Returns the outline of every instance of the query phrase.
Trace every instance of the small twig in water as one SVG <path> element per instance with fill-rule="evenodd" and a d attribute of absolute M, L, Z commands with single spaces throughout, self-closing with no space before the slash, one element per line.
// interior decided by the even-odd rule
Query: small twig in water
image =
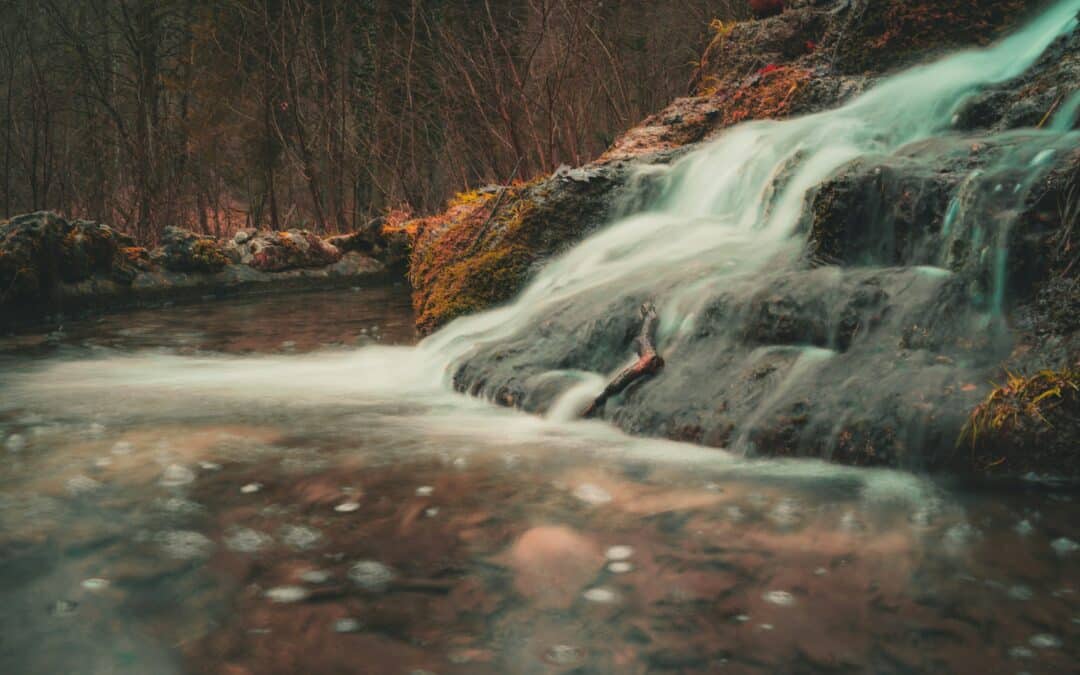
<path fill-rule="evenodd" d="M 595 416 L 603 407 L 608 399 L 620 393 L 637 381 L 660 371 L 664 365 L 664 361 L 657 353 L 653 340 L 653 334 L 658 317 L 655 307 L 651 302 L 645 302 L 639 310 L 643 322 L 640 334 L 634 341 L 635 350 L 639 357 L 636 362 L 619 372 L 608 384 L 583 413 L 583 417 L 588 418 Z"/>

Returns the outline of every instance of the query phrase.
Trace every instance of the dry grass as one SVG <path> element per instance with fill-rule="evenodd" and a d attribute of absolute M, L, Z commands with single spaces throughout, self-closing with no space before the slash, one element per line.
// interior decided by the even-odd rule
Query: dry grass
<path fill-rule="evenodd" d="M 973 410 L 958 439 L 958 445 L 968 443 L 975 448 L 980 438 L 990 433 L 1006 432 L 1032 422 L 1043 425 L 1050 425 L 1046 415 L 1054 408 L 1061 404 L 1069 393 L 1080 392 L 1080 370 L 1066 369 L 1060 371 L 1044 370 L 1030 377 L 1007 372 L 1007 381 L 1002 385 L 996 385 L 985 400 Z"/>

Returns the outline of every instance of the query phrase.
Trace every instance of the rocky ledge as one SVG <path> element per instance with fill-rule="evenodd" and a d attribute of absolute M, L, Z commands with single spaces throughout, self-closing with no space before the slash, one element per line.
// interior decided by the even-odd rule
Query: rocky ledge
<path fill-rule="evenodd" d="M 220 240 L 178 228 L 166 228 L 159 246 L 152 250 L 137 246 L 132 238 L 107 225 L 83 220 L 67 220 L 50 211 L 21 215 L 0 224 L 0 324 L 9 325 L 53 315 L 71 315 L 182 300 L 272 291 L 353 285 L 383 279 L 394 265 L 391 246 L 382 238 L 378 224 L 358 232 L 324 239 L 304 229 L 279 232 L 242 230 L 229 240 Z"/>

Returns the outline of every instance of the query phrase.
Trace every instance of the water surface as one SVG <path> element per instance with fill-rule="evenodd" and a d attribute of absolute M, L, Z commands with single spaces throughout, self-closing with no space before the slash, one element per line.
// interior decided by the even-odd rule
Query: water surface
<path fill-rule="evenodd" d="M 0 340 L 0 457 L 0 673 L 773 673 L 1073 672 L 1080 653 L 1080 513 L 1073 490 L 1041 484 L 964 488 L 901 472 L 851 469 L 806 461 L 749 461 L 723 451 L 622 435 L 601 422 L 568 422 L 529 416 L 450 393 L 440 361 L 418 358 L 413 341 L 404 289 L 369 289 L 288 296 L 131 313 L 64 327 L 63 333 L 13 335 Z"/>

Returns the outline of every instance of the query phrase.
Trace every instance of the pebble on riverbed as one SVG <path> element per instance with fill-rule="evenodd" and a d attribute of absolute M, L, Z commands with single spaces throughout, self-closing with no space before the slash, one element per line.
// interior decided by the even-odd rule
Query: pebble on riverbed
<path fill-rule="evenodd" d="M 257 483 L 252 483 L 246 484 L 239 489 L 242 494 L 251 494 L 259 492 L 262 488 L 262 484 L 255 482 Z"/>
<path fill-rule="evenodd" d="M 1030 638 L 1029 643 L 1033 647 L 1041 649 L 1050 649 L 1062 647 L 1063 643 L 1061 639 L 1054 635 L 1046 633 L 1038 634 Z"/>
<path fill-rule="evenodd" d="M 7 438 L 5 442 L 5 448 L 10 452 L 16 453 L 22 451 L 28 445 L 25 437 L 19 434 L 13 434 Z"/>
<path fill-rule="evenodd" d="M 616 545 L 607 549 L 605 556 L 609 561 L 622 561 L 631 558 L 634 552 L 632 547 L 623 545 Z"/>
<path fill-rule="evenodd" d="M 360 504 L 356 502 L 352 501 L 348 501 L 337 505 L 334 508 L 335 511 L 341 513 L 351 513 L 356 511 L 360 508 Z"/>
<path fill-rule="evenodd" d="M 322 533 L 316 529 L 300 525 L 284 525 L 280 531 L 280 537 L 283 542 L 294 549 L 302 551 L 311 549 L 319 545 L 323 538 Z"/>
<path fill-rule="evenodd" d="M 1063 556 L 1074 553 L 1080 549 L 1080 544 L 1072 540 L 1065 537 L 1061 537 L 1052 541 L 1051 546 L 1058 555 Z"/>
<path fill-rule="evenodd" d="M 611 604 L 617 602 L 619 598 L 618 594 L 612 589 L 601 587 L 586 590 L 582 595 L 587 601 L 600 604 Z"/>
<path fill-rule="evenodd" d="M 609 571 L 615 574 L 630 573 L 634 568 L 631 563 L 623 561 L 616 561 L 609 564 L 607 568 Z"/>
<path fill-rule="evenodd" d="M 352 633 L 359 632 L 362 628 L 362 623 L 356 619 L 352 618 L 342 618 L 334 622 L 333 626 L 333 630 L 338 633 Z"/>
<path fill-rule="evenodd" d="M 255 553 L 273 544 L 273 539 L 268 535 L 249 528 L 241 528 L 228 531 L 223 541 L 227 548 L 233 551 L 244 553 Z"/>
<path fill-rule="evenodd" d="M 573 491 L 573 495 L 578 499 L 586 503 L 593 505 L 598 505 L 605 504 L 612 501 L 612 495 L 599 486 L 589 483 L 585 483 L 576 487 Z"/>
<path fill-rule="evenodd" d="M 108 580 L 100 578 L 90 578 L 82 581 L 80 586 L 89 591 L 101 591 L 108 587 L 110 583 Z"/>
<path fill-rule="evenodd" d="M 213 542 L 199 532 L 186 530 L 174 530 L 158 533 L 155 538 L 166 554 L 170 557 L 178 559 L 195 559 L 208 557 L 212 551 L 214 546 Z"/>

